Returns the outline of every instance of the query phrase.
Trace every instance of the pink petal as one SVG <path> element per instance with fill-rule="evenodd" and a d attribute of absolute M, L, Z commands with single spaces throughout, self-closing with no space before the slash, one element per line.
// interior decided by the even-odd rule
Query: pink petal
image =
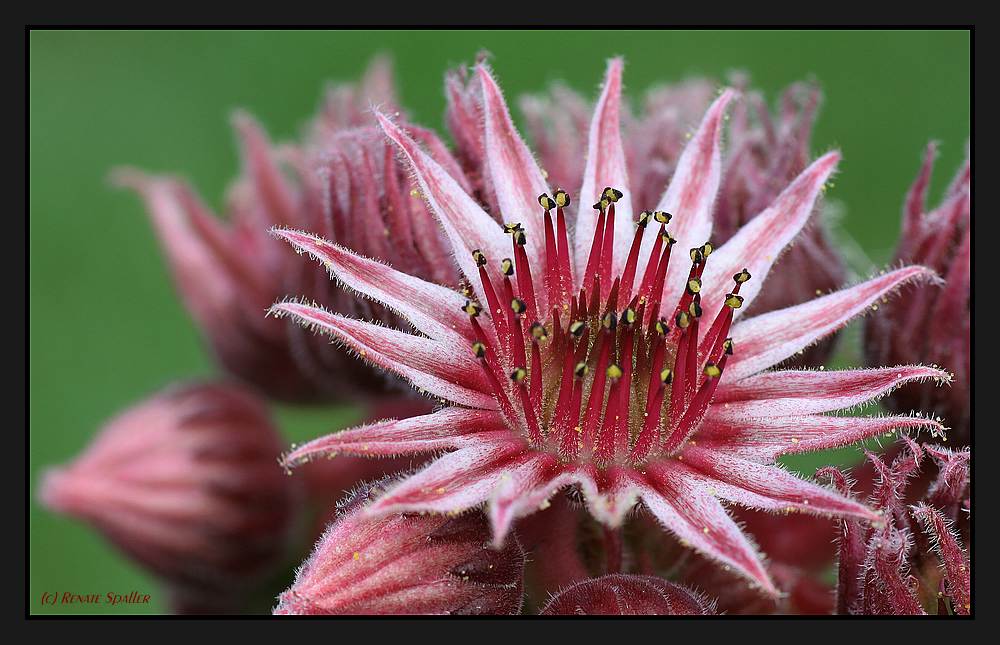
<path fill-rule="evenodd" d="M 286 177 L 276 163 L 269 140 L 261 127 L 249 114 L 238 112 L 233 118 L 233 123 L 242 142 L 245 170 L 252 179 L 252 184 L 257 196 L 266 207 L 260 210 L 269 216 L 268 225 L 295 225 L 299 222 L 298 211 L 298 201 Z"/>
<path fill-rule="evenodd" d="M 689 446 L 683 450 L 684 463 L 706 475 L 720 496 L 746 507 L 775 511 L 791 509 L 810 513 L 860 517 L 872 521 L 879 519 L 878 515 L 863 505 L 849 498 L 799 478 L 776 466 L 757 463 L 736 457 L 727 451 L 707 449 L 700 446 Z"/>
<path fill-rule="evenodd" d="M 915 432 L 928 428 L 932 434 L 944 434 L 944 427 L 934 420 L 916 416 L 864 417 L 815 415 L 795 416 L 746 417 L 740 412 L 713 407 L 697 437 L 698 444 L 716 448 L 721 452 L 729 452 L 759 463 L 771 463 L 781 455 L 843 447 L 870 438 L 899 431 Z"/>
<path fill-rule="evenodd" d="M 910 266 L 893 271 L 856 285 L 802 304 L 743 320 L 733 326 L 732 333 L 735 343 L 735 354 L 730 360 L 726 372 L 730 379 L 739 379 L 752 375 L 776 364 L 843 326 L 881 298 L 886 297 L 894 290 L 911 281 L 928 281 L 936 275 L 931 270 L 920 266 Z"/>
<path fill-rule="evenodd" d="M 285 467 L 295 467 L 319 457 L 331 457 L 342 454 L 370 457 L 386 457 L 454 449 L 466 446 L 477 436 L 506 431 L 506 426 L 496 412 L 449 407 L 433 413 L 399 420 L 393 419 L 340 431 L 315 439 L 292 450 L 283 460 Z"/>
<path fill-rule="evenodd" d="M 389 307 L 410 321 L 418 330 L 434 339 L 457 344 L 473 342 L 467 318 L 461 311 L 465 298 L 453 290 L 396 270 L 376 260 L 365 258 L 337 245 L 305 232 L 286 229 L 274 229 L 274 235 L 288 242 L 297 250 L 308 253 L 319 261 L 347 287 Z"/>
<path fill-rule="evenodd" d="M 555 457 L 547 453 L 539 452 L 531 459 L 519 465 L 504 475 L 500 483 L 491 496 L 488 506 L 488 514 L 492 525 L 494 545 L 502 545 L 515 520 L 548 506 L 548 500 L 560 489 L 575 482 L 572 471 L 561 468 Z"/>
<path fill-rule="evenodd" d="M 820 192 L 839 162 L 840 153 L 831 152 L 818 159 L 801 173 L 775 200 L 768 208 L 752 219 L 714 253 L 708 262 L 703 276 L 702 305 L 705 311 L 714 312 L 720 308 L 726 295 L 733 287 L 732 276 L 746 268 L 753 277 L 749 282 L 743 285 L 740 294 L 744 299 L 744 307 L 733 312 L 736 317 L 748 307 L 762 287 L 771 267 L 785 249 L 799 233 L 808 221 Z"/>
<path fill-rule="evenodd" d="M 955 613 L 969 615 L 971 608 L 970 566 L 967 555 L 961 547 L 951 526 L 939 511 L 925 504 L 921 504 L 913 508 L 913 514 L 920 521 L 925 532 L 942 561 L 948 585 L 947 589 L 949 596 L 953 599 Z"/>
<path fill-rule="evenodd" d="M 334 314 L 320 308 L 294 302 L 274 304 L 269 312 L 279 315 L 291 315 L 305 327 L 313 327 L 330 334 L 356 352 L 363 358 L 388 371 L 398 374 L 411 381 L 417 388 L 430 394 L 459 404 L 481 409 L 495 409 L 496 403 L 492 396 L 486 393 L 490 387 L 480 365 L 473 358 L 471 352 L 430 339 Z"/>
<path fill-rule="evenodd" d="M 667 462 L 655 462 L 648 465 L 647 476 L 650 486 L 643 489 L 641 494 L 643 502 L 658 520 L 679 538 L 700 553 L 733 568 L 769 595 L 776 596 L 779 592 L 771 580 L 754 547 L 732 519 L 716 497 L 709 492 L 703 478 L 673 459 Z"/>
<path fill-rule="evenodd" d="M 527 232 L 527 250 L 530 261 L 536 267 L 543 266 L 545 249 L 542 210 L 538 203 L 538 196 L 549 191 L 545 179 L 530 150 L 514 127 L 506 103 L 496 82 L 484 65 L 478 65 L 477 70 L 483 94 L 483 108 L 485 127 L 485 151 L 487 164 L 495 187 L 502 219 L 506 222 L 522 222 Z M 547 311 L 547 307 L 540 304 L 541 311 Z M 539 290 L 541 296 L 546 290 Z"/>
<path fill-rule="evenodd" d="M 674 215 L 669 228 L 682 254 L 679 260 L 686 256 L 688 249 L 702 245 L 709 240 L 712 230 L 712 211 L 721 179 L 721 138 L 725 109 L 737 95 L 736 90 L 726 89 L 708 109 L 697 131 L 686 146 L 678 161 L 673 177 L 657 208 Z M 674 303 L 680 296 L 690 265 L 682 261 L 672 261 L 668 267 L 662 303 Z M 649 248 L 644 244 L 643 252 L 648 253 Z M 647 244 L 653 243 L 651 238 Z"/>
<path fill-rule="evenodd" d="M 714 398 L 712 413 L 723 408 L 727 414 L 751 417 L 773 417 L 819 413 L 849 408 L 881 398 L 906 383 L 931 379 L 950 381 L 950 375 L 944 370 L 918 365 L 887 368 L 834 371 L 803 371 L 781 370 L 757 374 L 739 381 L 721 384 Z"/>
<path fill-rule="evenodd" d="M 581 287 L 596 226 L 596 213 L 592 206 L 599 200 L 604 187 L 613 187 L 623 192 L 625 196 L 616 203 L 614 262 L 612 269 L 613 276 L 619 274 L 623 269 L 634 232 L 634 223 L 625 157 L 620 130 L 621 92 L 623 61 L 619 57 L 609 60 L 601 95 L 594 109 L 588 140 L 587 159 L 580 196 L 574 196 L 578 205 L 575 235 L 575 243 L 577 290 Z"/>
<path fill-rule="evenodd" d="M 510 254 L 510 246 L 501 228 L 461 187 L 441 166 L 419 148 L 416 143 L 383 114 L 376 112 L 378 121 L 389 138 L 400 147 L 413 168 L 423 194 L 448 236 L 458 265 L 479 294 L 481 302 L 486 302 L 481 286 L 477 267 L 472 257 L 472 252 L 477 249 L 481 250 L 491 263 L 498 263 Z"/>
<path fill-rule="evenodd" d="M 536 453 L 525 449 L 525 444 L 516 437 L 509 435 L 505 440 L 474 444 L 446 454 L 431 463 L 428 467 L 405 479 L 368 507 L 371 514 L 384 515 L 394 513 L 419 512 L 458 513 L 479 505 L 488 500 L 492 493 L 510 471 L 534 459 Z"/>

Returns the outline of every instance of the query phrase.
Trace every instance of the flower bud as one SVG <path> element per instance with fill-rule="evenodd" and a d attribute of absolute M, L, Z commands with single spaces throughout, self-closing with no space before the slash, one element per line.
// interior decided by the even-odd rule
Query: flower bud
<path fill-rule="evenodd" d="M 70 464 L 47 471 L 40 489 L 41 502 L 51 509 L 89 523 L 139 564 L 168 582 L 173 596 L 180 598 L 233 596 L 269 573 L 285 551 L 298 501 L 295 479 L 288 477 L 276 463 L 284 444 L 262 404 L 245 391 L 230 385 L 193 384 L 174 386 L 129 409 L 108 423 L 86 451 Z"/>
<path fill-rule="evenodd" d="M 279 596 L 275 614 L 354 614 L 377 615 L 408 614 L 517 614 L 521 608 L 525 556 L 519 542 L 512 536 L 501 550 L 492 549 L 488 522 L 482 513 L 476 512 L 454 517 L 443 515 L 392 515 L 380 518 L 367 516 L 364 506 L 380 493 L 385 485 L 384 481 L 379 483 L 364 485 L 344 502 L 339 515 L 316 545 L 314 552 L 299 570 L 291 587 Z"/>
<path fill-rule="evenodd" d="M 554 597 L 542 611 L 542 615 L 715 615 L 714 603 L 689 589 L 654 576 L 612 574 L 577 583 Z"/>
<path fill-rule="evenodd" d="M 911 364 L 938 365 L 954 374 L 950 387 L 940 387 L 933 381 L 907 384 L 894 391 L 885 401 L 890 410 L 904 412 L 915 410 L 940 416 L 951 430 L 948 436 L 952 444 L 965 445 L 969 443 L 971 427 L 971 162 L 966 160 L 936 208 L 928 211 L 925 204 L 937 146 L 929 144 L 922 168 L 905 201 L 901 238 L 895 256 L 895 263 L 921 264 L 934 269 L 943 280 L 943 285 L 908 291 L 901 296 L 880 304 L 877 314 L 867 319 L 865 330 L 865 351 L 867 363 L 872 366 Z"/>

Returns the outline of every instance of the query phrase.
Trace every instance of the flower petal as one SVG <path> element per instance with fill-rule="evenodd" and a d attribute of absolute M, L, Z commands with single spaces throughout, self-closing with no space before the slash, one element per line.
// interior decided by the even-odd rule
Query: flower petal
<path fill-rule="evenodd" d="M 685 256 L 689 248 L 699 246 L 708 241 L 712 231 L 712 211 L 721 179 L 721 138 L 725 109 L 737 95 L 736 90 L 726 89 L 708 109 L 697 131 L 686 146 L 678 161 L 675 172 L 657 208 L 673 215 L 670 232 L 677 241 L 677 247 Z M 690 266 L 682 261 L 672 261 L 668 267 L 663 296 L 660 302 L 673 304 L 680 296 Z M 644 245 L 640 257 L 646 258 L 653 241 L 651 235 Z"/>
<path fill-rule="evenodd" d="M 931 379 L 947 382 L 951 378 L 947 371 L 927 366 L 914 365 L 885 368 L 834 371 L 798 370 L 780 370 L 761 373 L 738 381 L 720 385 L 714 399 L 710 415 L 720 409 L 747 417 L 767 417 L 821 413 L 849 408 L 881 398 L 906 383 Z"/>
<path fill-rule="evenodd" d="M 689 446 L 683 450 L 684 463 L 705 475 L 708 485 L 714 486 L 719 496 L 746 507 L 773 511 L 792 510 L 825 515 L 860 517 L 872 521 L 879 519 L 878 515 L 862 504 L 831 490 L 799 478 L 776 466 L 758 463 L 736 457 L 727 450 L 713 450 L 698 446 Z"/>
<path fill-rule="evenodd" d="M 286 467 L 296 467 L 318 457 L 331 457 L 342 454 L 370 457 L 390 457 L 402 455 L 454 449 L 467 446 L 476 435 L 485 435 L 506 430 L 506 426 L 496 412 L 449 407 L 433 413 L 398 420 L 392 419 L 335 432 L 302 445 L 291 451 L 282 461 Z"/>
<path fill-rule="evenodd" d="M 634 223 L 625 156 L 621 135 L 621 91 L 623 62 L 620 57 L 609 60 L 601 96 L 595 106 L 589 133 L 587 159 L 580 195 L 577 200 L 578 206 L 575 234 L 575 275 L 577 279 L 576 289 L 581 288 L 596 226 L 596 216 L 592 205 L 599 200 L 604 187 L 613 187 L 623 192 L 625 196 L 616 203 L 614 262 L 611 273 L 616 276 L 622 271 L 634 232 Z"/>
<path fill-rule="evenodd" d="M 911 281 L 932 279 L 935 273 L 923 266 L 909 266 L 885 274 L 859 284 L 799 305 L 760 315 L 737 323 L 732 329 L 736 352 L 729 362 L 727 373 L 730 379 L 739 379 L 752 375 L 776 364 L 843 326 L 879 299 L 885 297 L 894 290 Z"/>
<path fill-rule="evenodd" d="M 751 418 L 743 416 L 741 412 L 713 407 L 697 436 L 698 445 L 732 453 L 742 458 L 761 463 L 771 463 L 781 455 L 814 451 L 846 446 L 867 439 L 902 430 L 914 432 L 928 428 L 932 434 L 944 434 L 944 427 L 934 420 L 917 416 L 863 417 L 813 415 L 793 416 L 774 416 Z"/>
<path fill-rule="evenodd" d="M 711 494 L 701 478 L 675 460 L 654 463 L 648 465 L 646 478 L 649 484 L 641 493 L 643 502 L 659 521 L 685 543 L 700 553 L 733 568 L 773 597 L 779 593 L 759 557 L 756 550 L 716 497 Z"/>
<path fill-rule="evenodd" d="M 455 330 L 470 331 L 467 318 L 461 311 L 465 298 L 453 290 L 402 272 L 376 260 L 365 258 L 337 245 L 305 232 L 286 229 L 274 229 L 274 235 L 288 242 L 297 250 L 308 253 L 320 261 L 332 274 L 349 288 L 385 305 L 407 319 L 416 329 L 434 339 L 457 344 L 471 339 L 471 334 L 465 335 Z"/>
<path fill-rule="evenodd" d="M 703 277 L 702 306 L 707 312 L 715 312 L 722 306 L 726 295 L 733 287 L 731 277 L 746 268 L 753 278 L 742 286 L 740 294 L 744 299 L 744 307 L 733 312 L 735 317 L 747 309 L 763 285 L 771 266 L 807 223 L 814 209 L 815 202 L 827 180 L 834 171 L 840 158 L 839 152 L 831 152 L 818 159 L 801 173 L 775 200 L 768 208 L 752 219 L 714 253 L 706 265 Z"/>
<path fill-rule="evenodd" d="M 496 409 L 496 402 L 488 392 L 490 388 L 480 366 L 472 357 L 472 353 L 438 341 L 334 314 L 321 308 L 290 301 L 274 304 L 269 312 L 279 315 L 291 315 L 306 327 L 313 326 L 335 337 L 364 358 L 384 369 L 409 379 L 416 387 L 433 395 L 459 404 L 481 409 Z"/>
<path fill-rule="evenodd" d="M 398 145 L 410 162 L 424 195 L 448 236 L 458 265 L 478 293 L 481 302 L 486 302 L 480 282 L 478 270 L 471 253 L 478 248 L 483 252 L 491 263 L 497 263 L 509 254 L 510 248 L 501 228 L 461 187 L 441 166 L 419 148 L 415 142 L 383 114 L 377 112 L 376 115 L 381 126 L 391 140 Z"/>
<path fill-rule="evenodd" d="M 411 512 L 458 513 L 479 505 L 486 501 L 508 471 L 534 459 L 535 452 L 526 450 L 523 442 L 508 434 L 507 439 L 484 443 L 478 443 L 443 455 L 424 469 L 405 479 L 368 507 L 369 513 L 377 515 Z"/>
<path fill-rule="evenodd" d="M 542 210 L 538 202 L 538 196 L 549 191 L 542 173 L 531 152 L 515 128 L 508 109 L 498 85 L 486 67 L 480 64 L 477 69 L 483 94 L 483 110 L 485 126 L 485 148 L 486 160 L 496 191 L 502 218 L 506 222 L 523 222 L 527 231 L 527 253 L 532 264 L 537 267 L 544 266 L 545 248 Z M 547 311 L 547 307 L 539 305 L 542 311 Z M 544 295 L 546 290 L 540 290 L 540 295 Z"/>

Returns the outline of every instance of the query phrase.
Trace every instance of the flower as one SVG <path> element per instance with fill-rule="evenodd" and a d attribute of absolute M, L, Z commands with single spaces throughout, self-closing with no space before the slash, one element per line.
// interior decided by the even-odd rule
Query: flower
<path fill-rule="evenodd" d="M 966 159 L 937 207 L 928 212 L 926 202 L 937 146 L 933 142 L 927 146 L 922 167 L 905 200 L 901 237 L 895 256 L 896 262 L 917 262 L 932 268 L 944 278 L 943 289 L 925 290 L 911 298 L 882 303 L 882 313 L 868 322 L 865 328 L 865 349 L 867 362 L 872 365 L 890 362 L 923 363 L 944 366 L 955 375 L 951 387 L 941 389 L 914 384 L 899 388 L 885 402 L 894 411 L 918 409 L 939 415 L 954 429 L 953 440 L 961 445 L 968 444 L 971 431 L 971 161 Z"/>
<path fill-rule="evenodd" d="M 391 487 L 365 510 L 373 516 L 404 512 L 456 513 L 485 504 L 499 546 L 517 519 L 544 508 L 562 488 L 577 488 L 592 516 L 616 530 L 638 501 L 685 544 L 737 572 L 769 594 L 778 593 L 755 548 L 732 519 L 722 501 L 773 511 L 794 511 L 877 519 L 869 508 L 825 487 L 797 478 L 774 464 L 779 455 L 844 445 L 895 430 L 944 429 L 937 421 L 916 416 L 850 417 L 824 414 L 868 402 L 913 379 L 947 379 L 943 370 L 911 365 L 865 371 L 764 371 L 839 328 L 903 285 L 932 277 L 930 269 L 908 266 L 788 309 L 740 320 L 741 307 L 752 303 L 775 260 L 806 223 L 840 155 L 831 152 L 811 164 L 767 208 L 717 250 L 710 242 L 712 208 L 721 178 L 720 143 L 724 111 L 736 94 L 727 89 L 714 101 L 680 159 L 672 180 L 655 211 L 634 215 L 619 127 L 622 62 L 612 59 L 591 124 L 587 158 L 571 241 L 566 211 L 572 207 L 569 193 L 551 188 L 516 130 L 494 79 L 482 64 L 476 70 L 482 92 L 486 163 L 506 225 L 499 226 L 459 184 L 393 121 L 379 113 L 381 127 L 406 157 L 468 283 L 465 294 L 409 275 L 308 233 L 278 228 L 274 234 L 319 260 L 343 284 L 405 316 L 417 334 L 354 319 L 299 302 L 278 302 L 271 310 L 329 334 L 368 361 L 405 378 L 445 406 L 432 414 L 358 427 L 315 440 L 292 451 L 285 460 L 290 467 L 331 453 L 378 456 L 446 451 L 425 468 Z"/>
<path fill-rule="evenodd" d="M 516 614 L 521 610 L 524 554 L 516 539 L 509 540 L 501 551 L 490 548 L 488 523 L 482 513 L 468 513 L 458 517 L 393 515 L 373 519 L 362 512 L 364 505 L 384 491 L 384 481 L 363 485 L 338 507 L 339 518 L 332 523 L 318 542 L 313 553 L 297 573 L 293 586 L 280 595 L 274 614 Z"/>
<path fill-rule="evenodd" d="M 299 145 L 274 148 L 259 125 L 248 114 L 237 114 L 233 122 L 242 147 L 243 173 L 230 189 L 226 221 L 218 219 L 185 182 L 172 177 L 148 175 L 128 168 L 115 172 L 116 183 L 135 189 L 144 200 L 167 257 L 180 294 L 223 369 L 274 398 L 295 402 L 377 398 L 402 390 L 380 374 L 354 365 L 339 349 L 312 337 L 296 325 L 287 325 L 261 315 L 275 300 L 290 291 L 338 312 L 377 319 L 391 325 L 402 321 L 380 306 L 361 302 L 327 281 L 322 272 L 299 262 L 286 246 L 271 240 L 267 230 L 274 225 L 308 228 L 375 257 L 397 264 L 425 279 L 453 285 L 457 277 L 453 267 L 434 261 L 445 249 L 436 236 L 426 233 L 436 227 L 421 200 L 409 194 L 409 178 L 367 113 L 369 102 L 380 102 L 386 109 L 394 104 L 391 75 L 384 61 L 377 60 L 360 88 L 332 87 L 307 139 Z M 414 126 L 406 129 L 430 148 L 441 164 L 458 168 L 434 134 Z"/>
<path fill-rule="evenodd" d="M 908 439 L 905 450 L 899 452 L 890 465 L 880 456 L 868 452 L 868 459 L 878 475 L 870 501 L 881 513 L 882 521 L 868 528 L 850 520 L 842 520 L 839 542 L 839 569 L 837 612 L 841 614 L 914 615 L 927 613 L 968 615 L 971 611 L 970 563 L 961 536 L 968 536 L 969 462 L 971 454 L 968 449 L 954 451 L 940 446 L 922 446 Z M 911 506 L 904 503 L 909 481 L 921 468 L 926 452 L 938 465 L 938 475 L 921 501 Z M 836 468 L 826 468 L 819 473 L 831 478 L 842 492 L 849 493 L 852 487 L 847 477 Z"/>
<path fill-rule="evenodd" d="M 714 209 L 712 237 L 716 245 L 726 242 L 753 217 L 764 211 L 786 185 L 808 166 L 811 132 L 821 98 L 819 89 L 812 83 L 795 83 L 783 92 L 779 111 L 773 117 L 759 92 L 746 92 L 746 100 L 735 103 L 730 121 L 730 152 L 722 159 L 721 180 Z M 697 78 L 674 85 L 656 88 L 645 95 L 639 115 L 623 114 L 622 142 L 634 203 L 656 204 L 664 186 L 674 174 L 689 133 L 687 125 L 696 121 L 712 101 L 713 83 Z M 548 95 L 523 97 L 521 105 L 543 166 L 554 184 L 579 188 L 579 179 L 583 176 L 589 108 L 587 101 L 563 85 L 555 85 Z M 843 260 L 831 245 L 821 221 L 814 217 L 784 254 L 747 315 L 781 309 L 801 303 L 842 286 L 846 276 Z M 836 335 L 831 335 L 786 361 L 785 366 L 822 365 L 832 352 Z M 733 80 L 744 89 L 749 81 L 742 74 Z"/>
<path fill-rule="evenodd" d="M 542 611 L 541 615 L 710 615 L 715 613 L 713 603 L 702 595 L 683 587 L 654 576 L 612 574 L 578 583 L 555 596 Z"/>
<path fill-rule="evenodd" d="M 41 485 L 40 500 L 51 509 L 88 522 L 140 564 L 167 581 L 179 607 L 208 607 L 213 611 L 232 611 L 242 590 L 271 572 L 286 551 L 299 499 L 296 480 L 286 476 L 275 462 L 285 445 L 261 403 L 250 393 L 231 385 L 203 383 L 174 386 L 133 407 L 110 421 L 90 447 L 70 465 L 48 471 Z"/>

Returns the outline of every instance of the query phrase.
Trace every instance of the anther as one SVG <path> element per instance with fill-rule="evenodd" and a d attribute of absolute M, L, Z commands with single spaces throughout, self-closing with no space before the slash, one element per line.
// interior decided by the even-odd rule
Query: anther
<path fill-rule="evenodd" d="M 556 205 L 560 208 L 564 208 L 569 206 L 571 202 L 570 195 L 565 191 L 561 189 L 557 189 L 554 193 L 555 201 Z"/>
<path fill-rule="evenodd" d="M 586 324 L 582 321 L 576 321 L 571 323 L 569 327 L 569 332 L 574 336 L 579 337 L 583 332 L 586 328 Z"/>
<path fill-rule="evenodd" d="M 723 348 L 724 352 L 728 355 L 732 355 L 734 351 L 734 343 L 732 338 L 727 338 L 723 344 Z"/>
<path fill-rule="evenodd" d="M 513 232 L 513 238 L 515 243 L 521 246 L 526 246 L 526 234 L 521 228 Z"/>
<path fill-rule="evenodd" d="M 642 211 L 639 216 L 637 222 L 637 226 L 641 228 L 646 228 L 651 217 L 652 213 L 648 211 Z"/>
<path fill-rule="evenodd" d="M 608 366 L 606 371 L 607 377 L 613 380 L 621 379 L 623 373 L 622 369 L 616 364 L 612 364 Z"/>
<path fill-rule="evenodd" d="M 676 321 L 677 326 L 682 329 L 686 329 L 690 325 L 691 321 L 691 316 L 687 312 L 683 311 L 677 314 Z"/>
<path fill-rule="evenodd" d="M 661 336 L 666 335 L 670 330 L 669 326 L 665 319 L 661 318 L 655 323 L 654 328 L 657 334 Z"/>
<path fill-rule="evenodd" d="M 517 383 L 521 383 L 526 379 L 527 375 L 527 370 L 521 367 L 517 367 L 511 372 L 510 376 L 511 380 Z"/>
<path fill-rule="evenodd" d="M 524 301 L 518 298 L 514 298 L 511 302 L 511 308 L 514 313 L 518 315 L 523 314 L 526 310 L 526 305 Z"/>
<path fill-rule="evenodd" d="M 616 202 L 623 197 L 623 193 L 616 189 L 610 187 L 606 187 L 602 193 L 602 199 L 612 203 Z"/>
<path fill-rule="evenodd" d="M 704 370 L 704 374 L 711 378 L 718 378 L 721 374 L 721 369 L 714 363 L 710 362 L 706 364 Z"/>
<path fill-rule="evenodd" d="M 751 274 L 745 268 L 740 272 L 733 276 L 734 281 L 738 284 L 741 284 L 747 282 L 751 278 Z"/>
<path fill-rule="evenodd" d="M 553 201 L 545 192 L 538 197 L 538 201 L 542 208 L 547 212 L 549 211 L 557 205 L 557 202 Z"/>
<path fill-rule="evenodd" d="M 678 241 L 670 235 L 668 231 L 663 231 L 661 238 L 662 242 L 666 244 L 672 246 Z"/>
<path fill-rule="evenodd" d="M 617 314 L 612 311 L 606 314 L 602 319 L 602 324 L 605 329 L 609 331 L 615 330 L 617 326 Z"/>
<path fill-rule="evenodd" d="M 671 213 L 664 211 L 655 211 L 653 214 L 654 219 L 659 223 L 663 224 L 667 224 L 671 221 L 672 217 Z"/>
<path fill-rule="evenodd" d="M 481 312 L 482 308 L 478 303 L 471 301 L 467 300 L 463 306 L 462 309 L 465 313 L 474 318 L 479 316 Z"/>
<path fill-rule="evenodd" d="M 691 259 L 694 264 L 700 264 L 704 262 L 705 256 L 701 248 L 691 248 L 689 254 Z"/>
<path fill-rule="evenodd" d="M 487 263 L 487 258 L 478 248 L 472 252 L 472 256 L 478 268 L 479 267 L 484 267 Z"/>
<path fill-rule="evenodd" d="M 692 317 L 696 318 L 700 318 L 703 312 L 700 303 L 696 300 L 692 300 L 688 308 L 688 312 Z"/>
<path fill-rule="evenodd" d="M 636 322 L 637 318 L 637 314 L 635 310 L 630 307 L 623 311 L 621 318 L 621 322 L 626 325 L 632 325 Z"/>
<path fill-rule="evenodd" d="M 700 278 L 696 277 L 693 277 L 687 281 L 687 289 L 690 294 L 695 294 L 701 292 L 702 283 Z"/>
<path fill-rule="evenodd" d="M 519 231 L 523 230 L 521 223 L 507 223 L 503 224 L 505 234 L 513 234 Z"/>
<path fill-rule="evenodd" d="M 513 261 L 509 258 L 504 258 L 501 263 L 501 272 L 506 276 L 510 276 L 514 275 L 514 265 Z"/>
<path fill-rule="evenodd" d="M 593 208 L 602 212 L 606 211 L 610 203 L 607 199 L 602 198 L 602 199 L 594 204 Z"/>
<path fill-rule="evenodd" d="M 548 333 L 544 326 L 539 322 L 535 321 L 530 327 L 530 332 L 532 336 L 536 341 L 540 341 L 544 340 L 548 337 Z"/>
<path fill-rule="evenodd" d="M 707 258 L 711 255 L 714 250 L 714 245 L 707 241 L 700 249 L 704 257 Z"/>
<path fill-rule="evenodd" d="M 739 309 L 742 305 L 744 301 L 743 297 L 737 294 L 729 293 L 726 297 L 725 301 L 725 305 L 733 309 Z"/>
<path fill-rule="evenodd" d="M 475 342 L 472 346 L 473 354 L 478 358 L 484 358 L 486 354 L 486 346 L 481 342 Z"/>
<path fill-rule="evenodd" d="M 659 377 L 662 384 L 668 384 L 672 383 L 673 379 L 673 374 L 671 369 L 665 368 L 660 372 Z"/>
<path fill-rule="evenodd" d="M 579 379 L 583 379 L 587 374 L 589 372 L 589 368 L 585 362 L 580 362 L 575 365 L 574 370 L 574 376 Z"/>

